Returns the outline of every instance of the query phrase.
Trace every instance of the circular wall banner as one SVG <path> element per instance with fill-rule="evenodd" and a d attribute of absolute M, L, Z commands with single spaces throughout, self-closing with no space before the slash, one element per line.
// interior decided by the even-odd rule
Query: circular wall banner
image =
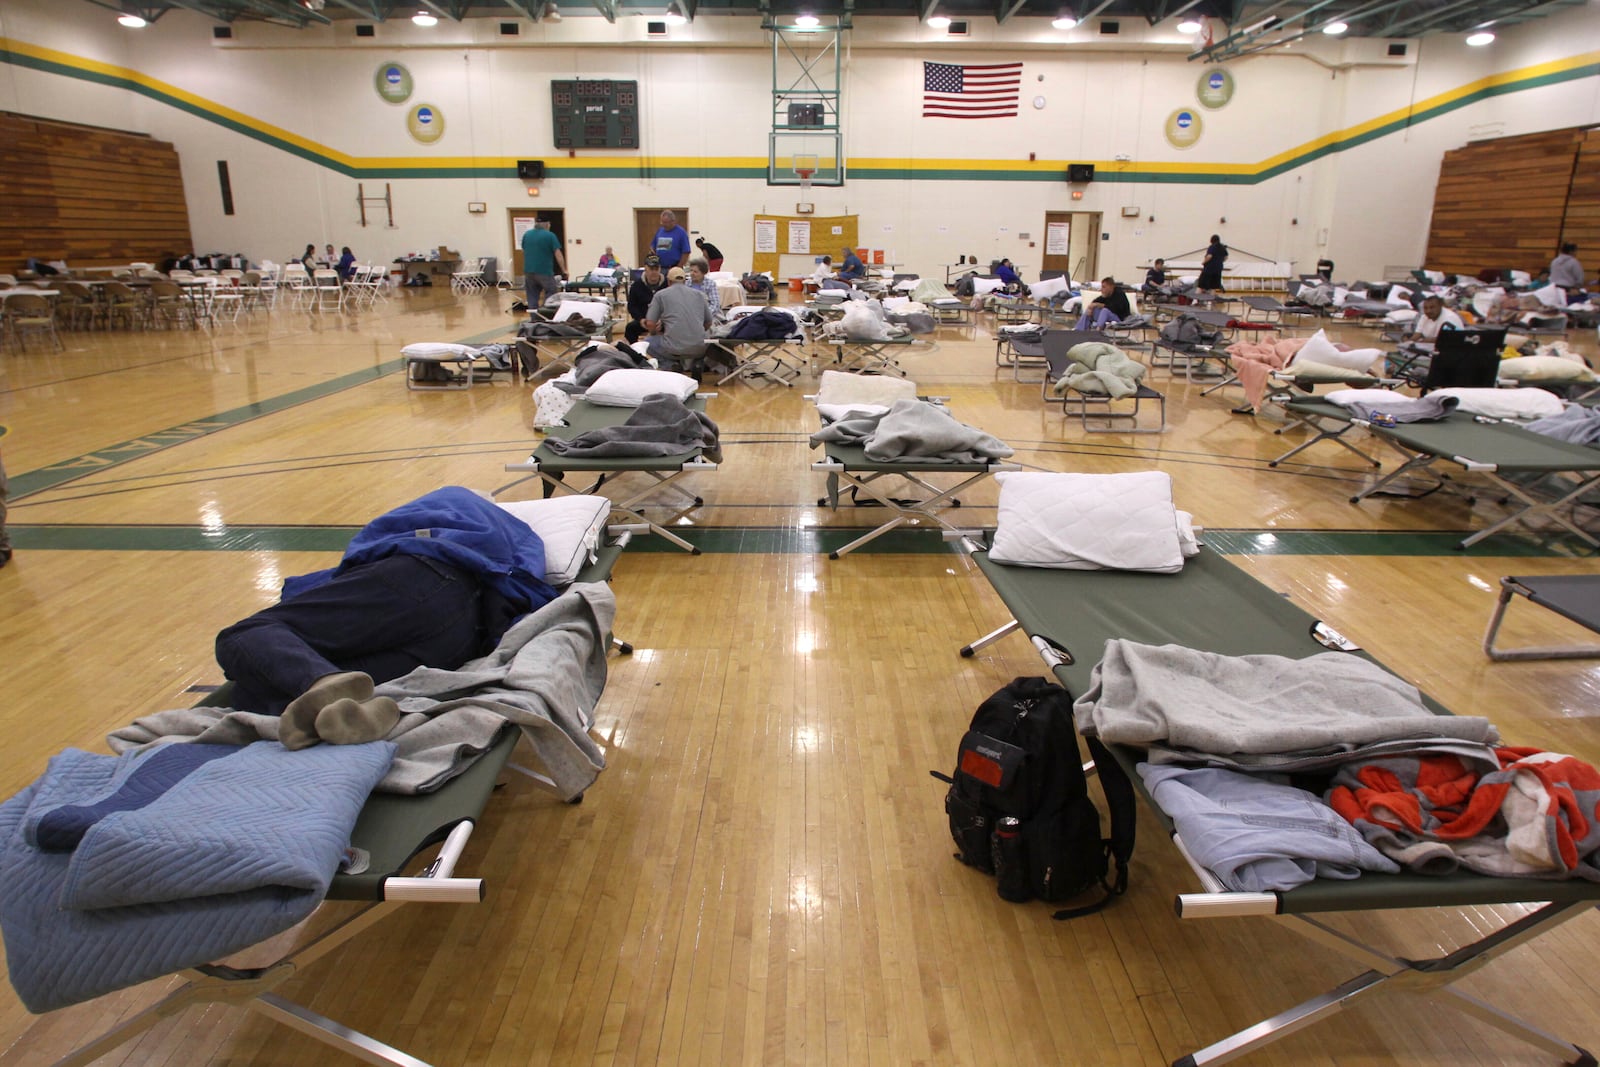
<path fill-rule="evenodd" d="M 437 107 L 430 104 L 419 104 L 412 108 L 407 117 L 407 130 L 416 141 L 426 144 L 434 143 L 442 137 L 445 129 L 445 122 L 442 114 Z"/>
<path fill-rule="evenodd" d="M 1234 79 L 1230 72 L 1222 68 L 1214 68 L 1202 73 L 1197 82 L 1196 89 L 1197 99 L 1202 106 L 1210 110 L 1220 109 L 1230 101 L 1236 87 Z"/>
<path fill-rule="evenodd" d="M 1184 108 L 1174 111 L 1166 120 L 1164 132 L 1167 140 L 1173 147 L 1184 149 L 1191 147 L 1199 140 L 1202 130 L 1202 123 L 1199 114 L 1192 109 Z"/>
<path fill-rule="evenodd" d="M 375 74 L 375 88 L 380 98 L 391 103 L 401 103 L 408 99 L 413 90 L 413 80 L 406 67 L 395 63 L 385 63 L 380 65 Z"/>

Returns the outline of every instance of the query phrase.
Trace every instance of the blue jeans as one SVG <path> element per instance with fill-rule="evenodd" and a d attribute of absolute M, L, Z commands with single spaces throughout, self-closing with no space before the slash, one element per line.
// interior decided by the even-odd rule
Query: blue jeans
<path fill-rule="evenodd" d="M 1105 325 L 1121 321 L 1120 317 L 1108 308 L 1101 306 L 1082 314 L 1075 329 L 1082 330 L 1098 330 L 1103 329 Z"/>
<path fill-rule="evenodd" d="M 245 710 L 277 715 L 319 677 L 342 671 L 363 671 L 379 682 L 395 679 L 422 665 L 451 669 L 489 650 L 513 618 L 484 620 L 501 598 L 484 588 L 473 575 L 438 560 L 398 554 L 342 572 L 327 583 L 265 609 L 223 630 L 216 638 L 216 659 L 236 690 L 230 705 Z"/>

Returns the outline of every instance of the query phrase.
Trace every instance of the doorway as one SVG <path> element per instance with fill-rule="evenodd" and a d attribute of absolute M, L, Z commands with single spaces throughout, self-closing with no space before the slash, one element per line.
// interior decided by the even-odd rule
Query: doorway
<path fill-rule="evenodd" d="M 1072 281 L 1081 282 L 1097 278 L 1102 212 L 1047 211 L 1045 221 L 1045 253 L 1042 260 L 1042 271 L 1065 271 Z"/>
<path fill-rule="evenodd" d="M 681 207 L 634 208 L 635 224 L 635 264 L 642 265 L 650 252 L 651 240 L 660 227 L 659 217 L 662 211 L 671 210 L 676 214 L 678 223 L 686 232 L 690 232 L 689 209 Z M 662 263 L 663 269 L 668 269 L 676 264 Z"/>
<path fill-rule="evenodd" d="M 549 221 L 551 232 L 558 238 L 564 259 L 569 255 L 565 238 L 564 209 L 531 208 L 509 208 L 508 213 L 508 224 L 510 228 L 511 258 L 512 271 L 511 280 L 514 287 L 519 287 L 522 282 L 524 271 L 521 241 L 524 234 L 538 220 Z M 572 274 L 573 266 L 568 258 L 568 274 Z"/>

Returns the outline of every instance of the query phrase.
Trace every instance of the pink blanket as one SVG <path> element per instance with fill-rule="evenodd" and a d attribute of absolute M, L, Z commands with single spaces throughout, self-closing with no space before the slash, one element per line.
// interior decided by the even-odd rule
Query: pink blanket
<path fill-rule="evenodd" d="M 1283 368 L 1306 342 L 1306 338 L 1281 338 L 1269 333 L 1257 339 L 1241 341 L 1229 346 L 1227 351 L 1233 362 L 1233 366 L 1252 409 L 1258 409 L 1266 395 L 1271 371 Z"/>

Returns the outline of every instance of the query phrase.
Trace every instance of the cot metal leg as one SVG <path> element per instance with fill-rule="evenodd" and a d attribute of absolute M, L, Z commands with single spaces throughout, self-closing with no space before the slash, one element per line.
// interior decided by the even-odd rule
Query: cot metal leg
<path fill-rule="evenodd" d="M 1514 595 L 1531 596 L 1526 589 L 1508 578 L 1502 578 L 1502 588 L 1483 640 L 1483 651 L 1493 662 L 1522 660 L 1594 658 L 1600 656 L 1600 645 L 1578 646 L 1532 646 L 1516 649 L 1498 649 L 1494 647 L 1497 636 L 1509 604 Z"/>
<path fill-rule="evenodd" d="M 1595 538 L 1558 513 L 1556 509 L 1563 507 L 1593 486 L 1600 476 L 1587 478 L 1571 491 L 1555 500 L 1546 502 L 1538 501 L 1515 484 L 1493 473 L 1480 471 L 1526 506 L 1512 514 L 1463 540 L 1457 547 L 1464 549 L 1510 525 L 1542 515 L 1593 547 L 1600 547 L 1600 541 Z"/>
<path fill-rule="evenodd" d="M 368 1063 L 384 1067 L 432 1067 L 427 1062 L 270 993 L 265 993 L 247 1003 L 249 1009 Z"/>
<path fill-rule="evenodd" d="M 960 653 L 961 657 L 971 658 L 980 650 L 1010 634 L 1018 629 L 1020 625 L 1017 620 L 1013 619 L 1004 625 L 961 648 Z"/>
<path fill-rule="evenodd" d="M 1346 423 L 1339 425 L 1337 429 L 1329 429 L 1321 423 L 1305 416 L 1298 416 L 1295 421 L 1275 430 L 1275 435 L 1281 435 L 1287 431 L 1303 426 L 1317 431 L 1315 436 L 1269 462 L 1268 466 L 1273 468 L 1297 454 L 1308 449 L 1324 440 L 1333 440 L 1376 468 L 1381 468 L 1381 462 L 1343 439 L 1343 435 L 1351 429 L 1352 424 Z"/>
<path fill-rule="evenodd" d="M 1398 446 L 1393 446 L 1407 456 L 1406 463 L 1350 498 L 1349 503 L 1359 503 L 1367 497 L 1377 492 L 1397 479 L 1413 471 L 1425 469 L 1433 464 L 1438 457 L 1407 453 Z"/>

